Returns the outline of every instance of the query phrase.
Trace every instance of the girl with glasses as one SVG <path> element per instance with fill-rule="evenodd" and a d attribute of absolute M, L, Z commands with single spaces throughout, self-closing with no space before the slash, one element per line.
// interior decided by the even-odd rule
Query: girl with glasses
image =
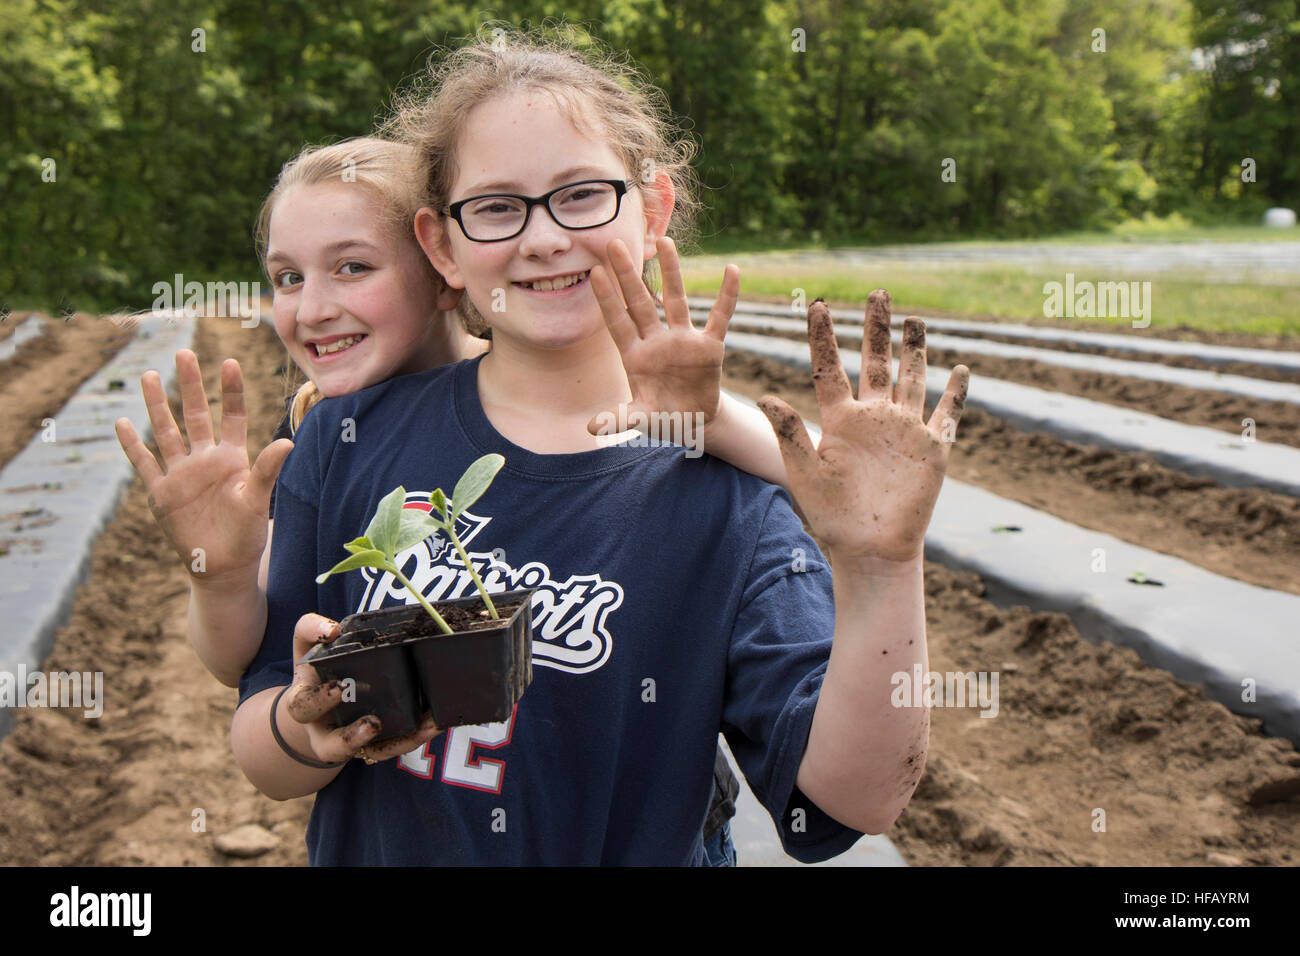
<path fill-rule="evenodd" d="M 322 401 L 304 421 L 279 481 L 265 639 L 242 682 L 232 741 L 237 761 L 259 789 L 279 798 L 318 793 L 307 838 L 313 863 L 698 863 L 719 728 L 794 857 L 822 860 L 894 822 L 919 780 L 929 733 L 926 710 L 891 707 L 891 673 L 927 666 L 921 562 L 923 537 L 948 459 L 940 427 L 960 417 L 967 373 L 959 367 L 930 424 L 923 423 L 924 351 L 920 326 L 907 325 L 897 394 L 890 389 L 887 300 L 876 295 L 862 390 L 852 398 L 820 303 L 811 310 L 810 334 L 825 436 L 817 449 L 784 402 L 764 400 L 794 492 L 831 562 L 803 530 L 784 491 L 708 456 L 692 460 L 678 447 L 595 433 L 603 415 L 626 408 L 704 416 L 704 450 L 724 413 L 719 391 L 723 336 L 737 290 L 734 269 L 704 331 L 691 328 L 668 226 L 690 200 L 684 152 L 669 139 L 650 95 L 611 65 L 590 66 L 570 50 L 486 40 L 452 53 L 434 76 L 432 89 L 409 100 L 392 124 L 420 154 L 425 205 L 415 217 L 416 238 L 451 288 L 463 289 L 493 331 L 487 355 Z M 505 587 L 534 586 L 534 683 L 504 724 L 422 731 L 368 751 L 375 764 L 347 760 L 381 731 L 371 718 L 335 731 L 325 718 L 343 692 L 292 666 L 313 643 L 333 637 L 344 614 L 393 602 L 354 574 L 314 582 L 392 487 L 447 488 L 472 460 L 490 451 L 504 455 L 506 466 L 478 504 L 471 558 Z M 638 179 L 611 221 L 581 229 L 542 198 L 576 182 Z M 452 204 L 481 196 L 527 197 L 522 231 L 490 242 L 449 215 Z M 427 599 L 448 598 L 456 560 L 427 549 Z M 660 326 L 641 272 L 657 253 L 664 271 L 667 327 Z"/>

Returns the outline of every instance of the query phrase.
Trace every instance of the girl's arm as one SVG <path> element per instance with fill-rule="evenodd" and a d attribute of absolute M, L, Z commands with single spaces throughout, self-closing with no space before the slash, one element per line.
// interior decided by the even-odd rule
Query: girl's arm
<path fill-rule="evenodd" d="M 319 769 L 308 766 L 290 757 L 275 741 L 270 731 L 270 707 L 285 687 L 275 685 L 248 698 L 236 710 L 231 729 L 232 751 L 238 765 L 250 782 L 262 793 L 275 800 L 286 800 L 316 792 L 333 780 L 343 768 Z M 301 756 L 322 762 L 312 748 L 305 725 L 294 720 L 284 711 L 287 694 L 279 699 L 276 715 L 277 725 L 286 744 Z"/>
<path fill-rule="evenodd" d="M 741 403 L 723 393 L 717 415 L 705 427 L 700 449 L 734 466 L 791 492 L 789 479 L 776 437 L 767 418 L 759 409 Z"/>
<path fill-rule="evenodd" d="M 779 438 L 792 485 L 806 508 L 810 534 L 824 542 L 834 575 L 835 619 L 832 648 L 796 783 L 801 791 L 840 823 L 871 834 L 885 831 L 905 808 L 921 777 L 928 749 L 930 711 L 924 706 L 894 706 L 895 675 L 928 672 L 923 579 L 923 541 L 946 470 L 952 438 L 964 407 L 969 380 L 968 368 L 957 365 L 929 423 L 923 420 L 926 372 L 924 325 L 917 319 L 906 320 L 896 399 L 891 393 L 889 293 L 877 289 L 869 298 L 867 341 L 872 344 L 863 366 L 857 400 L 840 362 L 828 309 L 819 299 L 809 310 L 809 340 L 822 423 L 822 443 L 815 449 L 799 417 L 784 401 L 768 396 L 759 403 Z"/>
<path fill-rule="evenodd" d="M 290 687 L 281 697 L 286 685 L 270 686 L 245 699 L 236 711 L 231 728 L 232 751 L 238 765 L 255 788 L 275 800 L 285 800 L 313 793 L 330 783 L 352 757 L 362 756 L 370 763 L 392 759 L 423 745 L 441 732 L 429 714 L 416 732 L 369 746 L 380 731 L 376 718 L 366 716 L 343 728 L 335 728 L 327 715 L 343 698 L 343 687 L 338 681 L 323 686 L 312 666 L 298 663 Z M 293 657 L 296 663 L 315 644 L 332 640 L 339 635 L 338 623 L 311 612 L 299 618 L 294 630 Z M 343 762 L 339 767 L 314 768 L 289 755 L 285 747 L 304 759 L 320 763 Z M 270 727 L 273 718 L 284 745 L 278 742 Z"/>
<path fill-rule="evenodd" d="M 230 579 L 219 581 L 191 576 L 190 599 L 187 624 L 190 643 L 202 662 L 217 679 L 227 686 L 234 687 L 257 653 L 266 627 L 267 608 L 265 591 L 274 521 L 267 521 L 267 542 L 255 578 L 240 569 Z"/>
<path fill-rule="evenodd" d="M 232 686 L 253 658 L 265 627 L 264 567 L 268 553 L 270 491 L 294 443 L 283 439 L 270 443 L 250 467 L 246 448 L 247 420 L 241 371 L 236 360 L 227 359 L 222 368 L 222 414 L 219 440 L 215 439 L 197 357 L 188 349 L 175 355 L 189 450 L 173 417 L 158 374 L 149 370 L 140 381 L 163 466 L 151 455 L 127 418 L 117 420 L 116 431 L 124 451 L 145 485 L 152 513 L 191 578 L 190 640 L 201 660 L 220 681 Z"/>

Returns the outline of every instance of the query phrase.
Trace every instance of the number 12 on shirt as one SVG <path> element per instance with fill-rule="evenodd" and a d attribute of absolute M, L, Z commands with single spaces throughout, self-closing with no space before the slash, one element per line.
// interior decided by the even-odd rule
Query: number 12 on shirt
<path fill-rule="evenodd" d="M 517 703 L 509 719 L 503 722 L 455 727 L 445 734 L 444 757 L 441 778 L 447 784 L 485 792 L 500 793 L 506 761 L 482 758 L 475 755 L 475 748 L 496 749 L 510 743 L 517 707 Z M 431 751 L 433 740 L 399 757 L 398 765 L 400 769 L 422 779 L 432 780 L 436 754 Z"/>

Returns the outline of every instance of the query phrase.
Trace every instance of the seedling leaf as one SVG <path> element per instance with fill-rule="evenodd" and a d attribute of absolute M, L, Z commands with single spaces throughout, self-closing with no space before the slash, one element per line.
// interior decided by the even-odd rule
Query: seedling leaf
<path fill-rule="evenodd" d="M 439 488 L 434 490 L 430 496 L 431 503 L 436 513 L 432 515 L 441 527 L 447 525 L 447 513 L 448 509 L 447 502 L 444 492 Z"/>
<path fill-rule="evenodd" d="M 399 553 L 423 541 L 440 530 L 441 524 L 429 514 L 415 509 L 403 509 L 401 514 L 400 529 L 394 549 L 394 554 Z"/>
<path fill-rule="evenodd" d="M 317 583 L 321 583 L 332 575 L 363 567 L 370 567 L 382 569 L 389 563 L 388 556 L 376 550 L 355 553 L 315 579 Z"/>
<path fill-rule="evenodd" d="M 404 487 L 400 485 L 379 502 L 375 514 L 365 532 L 365 537 L 369 538 L 375 548 L 390 558 L 396 553 L 396 545 L 400 532 L 402 511 L 406 493 Z"/>
<path fill-rule="evenodd" d="M 484 494 L 501 468 L 504 464 L 504 457 L 498 454 L 487 454 L 472 463 L 457 483 L 452 496 L 452 512 L 448 518 L 453 521 Z"/>
<path fill-rule="evenodd" d="M 377 550 L 371 542 L 369 538 L 365 536 L 361 536 L 343 546 L 350 552 L 355 554 L 364 551 Z"/>

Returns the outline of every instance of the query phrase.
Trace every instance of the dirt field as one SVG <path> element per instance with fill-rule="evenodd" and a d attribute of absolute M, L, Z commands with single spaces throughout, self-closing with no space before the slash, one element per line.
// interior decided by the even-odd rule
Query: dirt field
<path fill-rule="evenodd" d="M 1120 378 L 1109 374 L 1061 367 L 1043 361 L 1011 359 L 979 354 L 962 354 L 960 350 L 928 348 L 928 359 L 933 366 L 948 368 L 965 363 L 973 374 L 1125 407 L 1188 424 L 1218 429 L 1240 439 L 1246 417 L 1255 422 L 1255 440 L 1300 447 L 1300 404 L 1253 399 L 1246 396 L 1136 378 Z M 806 334 L 793 332 L 772 334 L 792 340 L 806 342 Z M 1263 366 L 1251 365 L 1245 375 L 1258 378 Z M 846 340 L 840 347 L 856 351 L 860 343 Z M 1080 350 L 1071 348 L 1054 350 L 1076 352 Z"/>
<path fill-rule="evenodd" d="M 154 522 L 140 481 L 134 482 L 116 517 L 95 545 L 91 578 L 80 590 L 71 621 L 59 633 L 47 670 L 104 670 L 106 706 L 101 720 L 84 720 L 78 710 L 23 710 L 16 712 L 15 732 L 0 742 L 0 859 L 10 864 L 73 865 L 188 865 L 307 864 L 303 837 L 312 799 L 278 803 L 259 795 L 234 764 L 229 747 L 229 728 L 237 693 L 219 684 L 201 665 L 186 640 L 187 574 Z M 211 400 L 218 403 L 220 360 L 237 356 L 244 371 L 254 453 L 269 439 L 283 410 L 283 348 L 269 328 L 242 329 L 237 320 L 202 320 L 195 344 Z M 251 861 L 228 858 L 215 850 L 214 837 L 252 821 L 281 837 L 280 847 Z M 173 394 L 174 414 L 179 418 L 179 402 Z M 206 830 L 195 832 L 200 818 Z"/>
<path fill-rule="evenodd" d="M 999 717 L 982 719 L 974 709 L 935 708 L 927 774 L 890 837 L 913 864 L 1288 865 L 1300 864 L 1300 758 L 1291 743 L 1261 736 L 1258 727 L 1124 649 L 1087 643 L 1065 615 L 998 609 L 982 599 L 979 579 L 927 563 L 927 616 L 932 670 L 998 670 L 1001 674 Z M 303 864 L 310 798 L 280 804 L 258 795 L 234 765 L 227 740 L 236 694 L 207 675 L 186 642 L 187 575 L 155 526 L 138 481 L 94 551 L 93 569 L 46 668 L 105 671 L 106 706 L 102 720 L 83 720 L 79 711 L 18 710 L 15 732 L 0 742 L 0 859 L 11 864 Z M 1014 431 L 990 416 L 971 411 L 963 422 L 950 473 L 954 477 L 1239 579 L 1300 594 L 1300 510 L 1295 499 L 1256 490 L 1227 490 L 1161 467 L 1143 456 L 1100 451 Z M 282 411 L 284 351 L 269 329 L 242 330 L 237 321 L 202 320 L 195 345 L 214 404 L 221 358 L 238 356 L 245 373 L 254 454 L 270 436 Z M 817 408 L 809 377 L 762 360 L 730 356 L 724 385 L 754 397 L 774 391 L 815 421 Z M 251 822 L 278 836 L 279 846 L 253 860 L 232 859 L 215 850 L 215 837 Z M 1106 832 L 1093 832 L 1096 809 L 1106 811 Z"/>
<path fill-rule="evenodd" d="M 42 420 L 56 415 L 83 382 L 106 364 L 130 339 L 132 335 L 110 322 L 81 314 L 66 322 L 48 318 L 43 334 L 23 344 L 12 358 L 0 366 L 0 407 L 6 411 L 10 426 L 0 431 L 0 466 L 20 452 L 41 429 Z M 3 325 L 7 338 L 22 320 L 12 315 Z"/>

